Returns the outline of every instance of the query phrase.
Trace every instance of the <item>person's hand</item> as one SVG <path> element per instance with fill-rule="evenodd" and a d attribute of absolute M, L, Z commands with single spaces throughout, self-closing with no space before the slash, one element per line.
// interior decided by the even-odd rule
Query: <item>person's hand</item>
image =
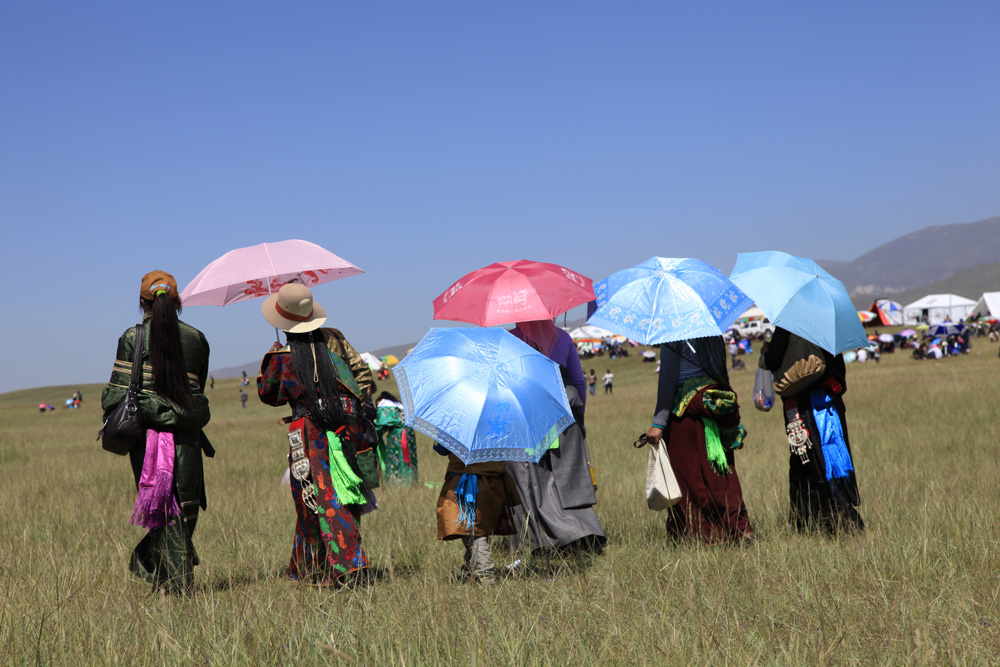
<path fill-rule="evenodd" d="M 662 429 L 655 426 L 651 426 L 649 430 L 647 431 L 646 436 L 647 443 L 653 445 L 657 445 L 660 441 L 662 434 Z"/>

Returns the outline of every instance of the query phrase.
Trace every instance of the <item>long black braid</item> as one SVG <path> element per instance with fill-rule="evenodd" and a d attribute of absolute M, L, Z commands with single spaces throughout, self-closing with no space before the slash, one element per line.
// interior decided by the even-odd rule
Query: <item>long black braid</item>
<path fill-rule="evenodd" d="M 302 334 L 288 333 L 287 337 L 296 379 L 303 388 L 306 398 L 306 407 L 313 422 L 322 430 L 335 432 L 347 423 L 343 399 L 351 400 L 351 395 L 340 390 L 338 371 L 330 359 L 330 355 L 323 332 L 318 330 Z M 356 476 L 363 479 L 362 473 L 357 459 L 357 450 L 352 438 L 342 432 L 341 439 L 342 451 L 347 462 Z"/>
<path fill-rule="evenodd" d="M 307 401 L 307 408 L 314 422 L 325 430 L 334 431 L 344 425 L 346 418 L 344 411 L 337 370 L 329 358 L 329 352 L 323 335 L 319 330 L 305 333 L 288 333 L 287 337 L 296 378 L 303 388 Z M 318 385 L 315 380 L 318 376 Z"/>

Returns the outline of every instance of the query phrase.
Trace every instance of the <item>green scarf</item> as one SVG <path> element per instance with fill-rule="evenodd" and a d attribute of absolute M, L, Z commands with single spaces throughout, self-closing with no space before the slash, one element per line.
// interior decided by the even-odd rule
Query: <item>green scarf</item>
<path fill-rule="evenodd" d="M 331 480 L 337 496 L 342 504 L 364 505 L 367 501 L 361 490 L 362 480 L 354 474 L 343 452 L 341 440 L 335 432 L 327 431 L 328 446 Z"/>

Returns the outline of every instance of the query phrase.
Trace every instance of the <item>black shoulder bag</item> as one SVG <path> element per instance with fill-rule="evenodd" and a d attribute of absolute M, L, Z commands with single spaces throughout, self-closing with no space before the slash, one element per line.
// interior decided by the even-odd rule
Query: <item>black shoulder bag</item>
<path fill-rule="evenodd" d="M 126 455 L 146 436 L 139 407 L 138 395 L 142 382 L 142 353 L 145 331 L 144 325 L 140 322 L 135 329 L 134 351 L 131 376 L 126 396 L 108 417 L 97 437 L 102 440 L 102 449 L 118 455 Z"/>

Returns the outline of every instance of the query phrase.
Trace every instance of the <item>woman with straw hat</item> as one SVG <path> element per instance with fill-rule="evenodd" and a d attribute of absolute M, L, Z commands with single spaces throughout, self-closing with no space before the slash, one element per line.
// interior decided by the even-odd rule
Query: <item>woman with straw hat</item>
<path fill-rule="evenodd" d="M 374 450 L 367 447 L 363 433 L 362 408 L 373 387 L 370 368 L 337 329 L 323 328 L 327 312 L 313 300 L 310 289 L 291 282 L 263 302 L 262 314 L 269 323 L 287 333 L 287 346 L 276 343 L 262 361 L 257 393 L 263 403 L 274 406 L 291 405 L 288 433 L 291 488 L 297 516 L 292 555 L 286 575 L 292 579 L 320 585 L 345 584 L 368 567 L 368 559 L 361 545 L 359 527 L 361 515 L 376 508 L 369 482 L 374 485 L 365 463 L 369 457 L 374 461 Z"/>
<path fill-rule="evenodd" d="M 153 271 L 143 277 L 140 288 L 140 302 L 145 330 L 142 353 L 143 381 L 138 397 L 147 440 L 129 453 L 138 493 L 131 519 L 133 524 L 150 530 L 133 550 L 128 567 L 135 575 L 171 593 L 189 592 L 193 584 L 193 569 L 199 562 L 192 540 L 200 508 L 205 508 L 202 450 L 209 456 L 215 454 L 202 430 L 210 418 L 209 404 L 204 392 L 208 371 L 209 345 L 201 332 L 178 319 L 181 304 L 175 279 L 165 271 Z M 106 419 L 126 395 L 130 379 L 137 328 L 132 326 L 120 337 L 111 380 L 101 394 Z"/>

